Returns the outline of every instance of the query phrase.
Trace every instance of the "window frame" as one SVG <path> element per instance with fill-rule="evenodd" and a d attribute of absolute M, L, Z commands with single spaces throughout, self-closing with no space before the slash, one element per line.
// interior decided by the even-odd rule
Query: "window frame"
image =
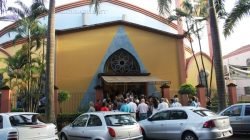
<path fill-rule="evenodd" d="M 78 117 L 72 122 L 71 126 L 74 127 L 86 127 L 87 123 L 89 119 L 89 115 L 85 114 L 83 115 L 82 115 Z M 86 116 L 86 121 L 84 125 L 77 125 L 75 124 L 79 119 L 83 119 L 79 121 L 82 121 Z"/>
<path fill-rule="evenodd" d="M 90 127 L 98 127 L 103 125 L 102 121 L 99 116 L 91 114 L 88 119 L 87 125 L 85 126 Z M 89 125 L 91 121 L 92 118 L 93 120 L 93 116 L 94 117 L 98 118 L 101 123 L 100 125 Z"/>

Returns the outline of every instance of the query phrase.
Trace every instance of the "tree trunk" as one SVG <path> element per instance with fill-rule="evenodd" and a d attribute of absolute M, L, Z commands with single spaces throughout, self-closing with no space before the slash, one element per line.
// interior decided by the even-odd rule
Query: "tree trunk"
<path fill-rule="evenodd" d="M 46 113 L 47 121 L 53 123 L 57 122 L 56 121 L 55 117 L 54 98 L 54 76 L 55 52 L 55 0 L 50 0 L 49 6 L 48 23 L 48 33 L 47 40 L 46 65 L 46 77 L 45 90 L 47 102 L 46 107 Z"/>
<path fill-rule="evenodd" d="M 223 110 L 226 106 L 225 93 L 225 84 L 223 72 L 222 58 L 221 55 L 221 47 L 218 28 L 217 19 L 215 11 L 214 4 L 213 0 L 209 0 L 209 10 L 210 26 L 212 42 L 213 51 L 214 63 L 216 77 L 217 91 L 219 99 L 219 110 Z"/>

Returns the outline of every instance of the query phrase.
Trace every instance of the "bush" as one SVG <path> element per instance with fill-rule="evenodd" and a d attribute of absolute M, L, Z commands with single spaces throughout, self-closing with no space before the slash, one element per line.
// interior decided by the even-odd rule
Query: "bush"
<path fill-rule="evenodd" d="M 24 112 L 23 108 L 14 108 L 10 110 L 12 111 L 10 112 Z"/>
<path fill-rule="evenodd" d="M 195 96 L 196 92 L 196 89 L 190 84 L 182 84 L 178 92 L 180 94 L 186 94 L 190 95 Z"/>
<path fill-rule="evenodd" d="M 80 114 L 81 116 L 81 113 L 77 113 L 73 114 L 59 114 L 57 117 L 57 125 L 58 131 L 61 131 L 62 128 L 67 125 L 74 121 Z"/>

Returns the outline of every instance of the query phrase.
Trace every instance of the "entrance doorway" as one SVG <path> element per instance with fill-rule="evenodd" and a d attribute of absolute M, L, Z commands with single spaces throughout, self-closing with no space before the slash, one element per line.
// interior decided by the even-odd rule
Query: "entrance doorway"
<path fill-rule="evenodd" d="M 147 94 L 147 84 L 145 83 L 134 83 L 130 84 L 126 83 L 122 84 L 105 84 L 104 82 L 103 86 L 104 90 L 104 98 L 110 98 L 111 100 L 115 99 L 116 96 L 123 96 L 125 99 L 128 95 L 132 95 L 135 98 L 139 98 L 143 95 L 146 96 Z"/>

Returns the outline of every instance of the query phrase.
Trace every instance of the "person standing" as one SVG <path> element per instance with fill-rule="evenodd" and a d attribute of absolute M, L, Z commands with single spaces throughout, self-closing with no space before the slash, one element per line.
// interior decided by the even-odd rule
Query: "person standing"
<path fill-rule="evenodd" d="M 139 120 L 143 120 L 147 118 L 147 113 L 149 108 L 147 104 L 145 103 L 145 99 L 143 98 L 142 97 L 141 102 L 138 106 L 137 110 L 139 113 Z"/>
<path fill-rule="evenodd" d="M 173 100 L 173 104 L 172 102 L 171 107 L 181 107 L 182 106 L 180 102 L 179 104 L 179 99 L 178 98 L 174 98 Z"/>
<path fill-rule="evenodd" d="M 158 110 L 161 110 L 169 108 L 168 100 L 165 98 L 161 98 L 161 102 L 158 106 Z"/>
<path fill-rule="evenodd" d="M 121 112 L 130 112 L 131 108 L 127 103 L 127 99 L 124 99 L 120 109 Z"/>
<path fill-rule="evenodd" d="M 133 119 L 136 119 L 136 115 L 137 107 L 136 103 L 133 102 L 133 98 L 129 98 L 129 102 L 128 105 L 129 105 L 131 109 L 130 110 L 131 116 L 135 118 Z"/>
<path fill-rule="evenodd" d="M 155 96 L 152 101 L 153 101 L 152 108 L 152 114 L 154 114 L 159 111 L 158 108 L 159 102 L 157 98 Z"/>
<path fill-rule="evenodd" d="M 89 108 L 88 112 L 95 112 L 96 111 L 94 107 L 94 104 L 91 100 L 89 104 Z"/>

